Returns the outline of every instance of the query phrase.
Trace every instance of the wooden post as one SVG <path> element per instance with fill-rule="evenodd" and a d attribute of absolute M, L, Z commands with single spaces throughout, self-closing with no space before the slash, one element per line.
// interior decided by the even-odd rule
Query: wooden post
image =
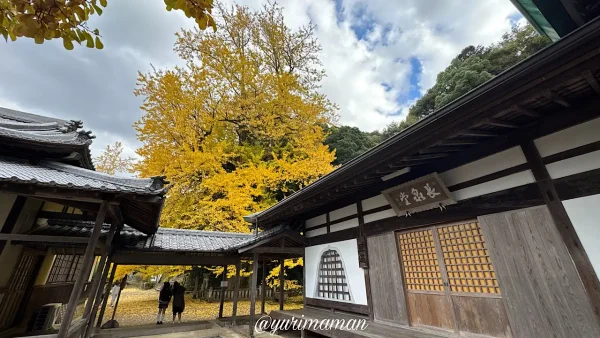
<path fill-rule="evenodd" d="M 225 293 L 226 287 L 222 286 L 221 285 L 220 303 L 219 307 L 219 311 L 218 318 L 223 318 L 223 309 L 224 305 Z M 222 282 L 228 281 L 227 280 L 227 265 L 224 265 L 223 267 L 224 269 L 222 278 Z"/>
<path fill-rule="evenodd" d="M 279 309 L 280 311 L 284 310 L 284 281 L 285 283 L 284 276 L 284 264 L 285 260 L 282 258 L 281 260 L 280 258 L 280 263 L 279 282 L 280 286 L 279 293 Z"/>
<path fill-rule="evenodd" d="M 119 225 L 114 221 L 106 238 L 105 246 L 102 248 L 101 257 L 98 266 L 97 271 L 93 278 L 91 287 L 83 314 L 83 318 L 88 318 L 89 314 L 91 313 L 92 307 L 99 289 L 100 281 L 105 270 L 108 270 L 106 263 L 110 247 L 118 226 Z"/>
<path fill-rule="evenodd" d="M 115 317 L 119 302 L 122 291 L 125 288 L 126 284 L 127 276 L 124 276 L 120 283 L 119 294 L 118 294 L 116 302 L 114 306 L 111 321 L 113 321 Z"/>
<path fill-rule="evenodd" d="M 249 333 L 249 337 L 254 337 L 254 331 L 255 311 L 255 307 L 257 287 L 258 274 L 259 254 L 254 252 L 253 257 L 253 270 L 251 279 L 250 302 L 250 310 Z"/>
<path fill-rule="evenodd" d="M 303 309 L 306 309 L 306 291 L 307 293 L 306 284 L 306 256 L 305 254 L 301 257 L 303 257 L 303 286 L 302 284 L 303 290 Z"/>
<path fill-rule="evenodd" d="M 235 285 L 233 301 L 232 310 L 232 326 L 233 328 L 236 324 L 237 314 L 237 305 L 239 297 L 240 277 L 241 264 L 241 260 L 239 257 L 236 263 L 236 272 Z"/>
<path fill-rule="evenodd" d="M 195 278 L 194 287 L 193 298 L 198 298 L 198 293 L 199 275 L 198 270 L 196 270 L 196 274 Z"/>
<path fill-rule="evenodd" d="M 93 302 L 93 306 L 90 314 L 89 315 L 87 326 L 85 333 L 84 338 L 90 337 L 93 329 L 93 325 L 101 302 L 103 298 L 103 292 L 106 288 L 106 283 L 109 272 L 111 266 L 110 257 L 108 257 L 103 272 L 95 298 Z"/>
<path fill-rule="evenodd" d="M 265 307 L 266 287 L 266 258 L 263 258 L 262 268 L 261 285 L 261 314 L 265 314 Z"/>
<path fill-rule="evenodd" d="M 82 266 L 81 270 L 76 280 L 70 296 L 69 301 L 62 319 L 61 325 L 57 337 L 60 338 L 66 338 L 76 309 L 77 303 L 83 289 L 84 285 L 88 279 L 93 263 L 95 250 L 99 239 L 108 207 L 108 202 L 103 201 L 100 206 L 93 231 L 91 235 L 83 257 Z"/>
<path fill-rule="evenodd" d="M 108 283 L 106 285 L 106 289 L 104 294 L 102 303 L 102 307 L 100 311 L 96 327 L 99 328 L 101 327 L 103 318 L 106 308 L 106 307 L 114 279 L 117 267 L 117 264 L 113 264 L 111 271 L 111 276 Z"/>
<path fill-rule="evenodd" d="M 520 145 L 524 154 L 531 167 L 531 170 L 550 213 L 557 227 L 557 229 L 569 253 L 578 272 L 596 316 L 596 320 L 600 320 L 600 281 L 577 234 L 562 202 L 559 197 L 552 179 L 549 174 L 545 165 L 534 142 L 530 141 Z"/>

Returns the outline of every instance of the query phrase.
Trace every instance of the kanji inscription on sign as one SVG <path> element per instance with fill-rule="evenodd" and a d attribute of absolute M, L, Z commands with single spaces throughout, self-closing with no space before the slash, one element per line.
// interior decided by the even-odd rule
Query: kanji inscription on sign
<path fill-rule="evenodd" d="M 451 194 L 441 180 L 436 172 L 434 173 L 383 191 L 382 193 L 399 216 L 407 215 L 416 212 L 423 211 L 456 203 Z"/>

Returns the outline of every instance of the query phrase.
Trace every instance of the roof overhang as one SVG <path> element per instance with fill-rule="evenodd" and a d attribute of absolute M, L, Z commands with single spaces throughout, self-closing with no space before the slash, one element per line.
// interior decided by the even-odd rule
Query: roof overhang
<path fill-rule="evenodd" d="M 586 100 L 596 100 L 600 87 L 597 82 L 600 77 L 600 20 L 595 20 L 524 61 L 514 66 L 400 133 L 385 141 L 275 205 L 261 212 L 257 217 L 259 227 L 269 228 L 277 224 L 300 219 L 326 206 L 340 202 L 351 203 L 363 195 L 372 196 L 384 189 L 432 172 L 448 169 L 468 156 L 489 151 L 499 142 L 510 142 L 509 136 L 537 125 L 555 115 L 570 109 L 583 118 L 582 109 L 588 109 L 588 115 L 598 115 L 598 102 L 591 103 Z M 385 181 L 380 178 L 406 167 L 411 167 L 410 173 Z"/>

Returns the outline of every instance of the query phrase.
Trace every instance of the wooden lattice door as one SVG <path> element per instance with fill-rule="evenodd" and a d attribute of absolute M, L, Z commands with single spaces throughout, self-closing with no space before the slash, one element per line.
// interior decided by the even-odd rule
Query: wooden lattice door
<path fill-rule="evenodd" d="M 398 233 L 398 242 L 405 286 L 407 293 L 407 304 L 412 326 L 431 326 L 453 331 L 457 333 L 473 333 L 498 337 L 512 337 L 502 301 L 500 287 L 479 224 L 475 221 L 471 221 Z"/>
<path fill-rule="evenodd" d="M 26 252 L 24 252 L 21 257 L 17 266 L 13 273 L 9 282 L 0 299 L 0 329 L 4 329 L 10 327 L 14 323 L 17 318 L 18 313 L 23 304 L 24 299 L 28 292 L 35 277 L 36 272 L 39 268 L 39 264 L 41 260 L 39 255 Z"/>

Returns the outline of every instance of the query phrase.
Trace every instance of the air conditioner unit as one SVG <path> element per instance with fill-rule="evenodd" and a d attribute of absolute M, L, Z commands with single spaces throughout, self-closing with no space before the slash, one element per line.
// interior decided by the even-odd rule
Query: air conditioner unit
<path fill-rule="evenodd" d="M 39 311 L 33 326 L 33 331 L 48 331 L 59 330 L 62 319 L 62 310 L 63 304 L 59 303 L 52 303 L 43 305 Z"/>

